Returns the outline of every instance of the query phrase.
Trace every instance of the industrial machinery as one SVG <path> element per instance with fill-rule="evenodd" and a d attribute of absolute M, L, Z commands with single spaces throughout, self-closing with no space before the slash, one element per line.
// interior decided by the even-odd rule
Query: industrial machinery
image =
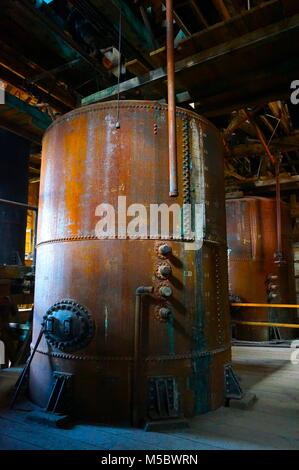
<path fill-rule="evenodd" d="M 291 220 L 288 205 L 282 202 L 280 204 L 280 215 L 281 239 L 278 244 L 277 220 L 276 200 L 262 197 L 245 197 L 226 200 L 227 220 L 228 255 L 229 277 L 229 290 L 232 301 L 236 302 L 270 304 L 296 304 L 293 256 L 291 233 Z M 296 310 L 284 308 L 250 308 L 243 307 L 232 309 L 232 319 L 238 321 L 275 322 L 286 324 L 292 324 L 297 323 Z M 239 340 L 260 341 L 294 338 L 296 334 L 294 329 L 282 329 L 274 327 L 256 326 L 237 324 L 234 329 L 234 337 Z M 281 245 L 279 258 L 276 257 L 277 245 Z"/>
<path fill-rule="evenodd" d="M 38 230 L 33 347 L 37 345 L 30 369 L 29 385 L 31 398 L 36 404 L 53 411 L 60 409 L 60 397 L 66 394 L 76 416 L 92 417 L 103 422 L 140 424 L 147 421 L 193 416 L 220 407 L 230 395 L 231 360 L 227 287 L 227 260 L 222 145 L 217 129 L 192 111 L 176 108 L 176 137 L 178 196 L 169 195 L 169 180 L 167 126 L 167 105 L 148 101 L 123 101 L 101 103 L 79 108 L 56 120 L 44 136 Z M 171 228 L 169 234 L 150 232 L 150 204 L 179 205 L 183 223 L 178 233 Z M 120 227 L 122 218 L 127 216 L 120 196 L 126 197 L 128 222 L 139 213 L 146 229 L 131 237 Z M 97 223 L 111 211 L 115 218 L 106 236 L 97 234 Z M 105 204 L 106 214 L 98 207 Z M 187 230 L 190 220 L 194 231 Z M 140 214 L 140 205 L 148 212 Z M 195 212 L 200 215 L 195 224 Z"/>

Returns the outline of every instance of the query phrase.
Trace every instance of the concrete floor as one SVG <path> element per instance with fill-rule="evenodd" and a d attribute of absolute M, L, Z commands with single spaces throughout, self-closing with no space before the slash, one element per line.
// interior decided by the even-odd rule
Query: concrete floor
<path fill-rule="evenodd" d="M 275 348 L 233 347 L 234 368 L 241 381 L 242 388 L 258 395 L 258 400 L 251 409 L 245 410 L 234 408 L 222 408 L 216 411 L 196 418 L 190 421 L 190 429 L 178 432 L 148 433 L 140 430 L 81 424 L 77 424 L 70 430 L 50 428 L 26 421 L 26 411 L 9 411 L 3 407 L 0 411 L 0 449 L 94 450 L 98 449 L 105 450 L 196 450 L 239 449 L 299 449 L 299 365 L 293 365 L 290 361 L 291 349 Z M 13 378 L 10 374 L 7 381 L 0 372 L 0 403 L 11 384 Z"/>

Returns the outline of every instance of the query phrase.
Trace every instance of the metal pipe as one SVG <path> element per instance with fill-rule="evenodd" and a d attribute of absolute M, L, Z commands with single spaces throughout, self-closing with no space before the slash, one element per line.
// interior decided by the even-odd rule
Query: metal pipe
<path fill-rule="evenodd" d="M 268 146 L 262 131 L 256 123 L 252 115 L 249 111 L 246 111 L 247 116 L 249 120 L 253 126 L 260 141 L 265 151 L 265 152 L 273 166 L 275 166 L 275 160 Z"/>
<path fill-rule="evenodd" d="M 280 159 L 278 158 L 276 162 L 275 168 L 276 184 L 276 216 L 277 238 L 277 249 L 275 255 L 274 254 L 275 262 L 278 264 L 282 262 L 283 262 L 282 244 L 281 221 L 281 202 L 280 179 Z"/>
<path fill-rule="evenodd" d="M 245 321 L 239 321 L 236 320 L 232 321 L 232 324 L 239 324 L 252 326 L 265 327 L 271 327 L 286 328 L 290 328 L 290 329 L 294 328 L 299 329 L 299 324 L 289 324 L 281 323 L 265 322 Z"/>
<path fill-rule="evenodd" d="M 141 332 L 141 310 L 142 296 L 152 293 L 154 288 L 151 286 L 143 287 L 145 286 L 141 286 L 136 289 L 135 294 L 135 305 L 134 328 L 134 352 L 132 382 L 132 424 L 135 426 L 139 426 L 139 391 L 140 383 L 139 379 L 140 373 L 140 354 Z"/>
<path fill-rule="evenodd" d="M 295 309 L 299 308 L 299 304 L 279 304 L 257 303 L 231 303 L 230 306 L 235 307 L 247 307 L 252 308 L 250 307 L 263 308 L 284 308 Z"/>
<path fill-rule="evenodd" d="M 36 253 L 37 237 L 37 233 L 38 215 L 38 211 L 35 211 L 34 214 L 34 228 L 33 245 L 34 249 L 33 254 L 32 266 L 35 270 L 36 260 Z"/>
<path fill-rule="evenodd" d="M 37 211 L 39 209 L 35 206 L 32 206 L 27 204 L 14 201 L 4 199 L 0 198 L 0 203 L 8 204 L 9 205 L 20 206 L 25 208 L 29 210 Z"/>
<path fill-rule="evenodd" d="M 168 129 L 169 151 L 169 194 L 172 198 L 178 196 L 177 166 L 176 141 L 176 117 L 175 94 L 175 80 L 174 57 L 174 43 L 173 20 L 173 0 L 166 0 L 166 17 L 167 39 L 167 76 L 168 98 Z"/>

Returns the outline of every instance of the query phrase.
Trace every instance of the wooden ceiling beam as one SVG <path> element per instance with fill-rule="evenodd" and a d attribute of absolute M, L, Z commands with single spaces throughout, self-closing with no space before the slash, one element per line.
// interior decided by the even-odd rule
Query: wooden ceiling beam
<path fill-rule="evenodd" d="M 73 58 L 77 57 L 81 57 L 83 62 L 89 65 L 92 70 L 98 73 L 104 86 L 108 86 L 112 83 L 108 76 L 107 71 L 102 63 L 92 57 L 68 34 L 62 29 L 52 20 L 35 7 L 30 0 L 19 0 L 16 2 L 12 2 L 13 14 L 18 15 L 22 18 L 25 13 L 30 18 L 32 22 L 38 22 L 41 28 L 44 28 L 50 37 L 51 35 L 63 45 L 73 52 Z"/>
<path fill-rule="evenodd" d="M 208 22 L 202 12 L 200 8 L 195 0 L 189 0 L 190 5 L 197 18 L 197 19 L 201 26 L 202 26 L 205 28 L 207 28 L 209 26 Z"/>
<path fill-rule="evenodd" d="M 246 53 L 251 50 L 256 54 L 263 47 L 269 44 L 274 44 L 282 38 L 286 39 L 288 34 L 292 35 L 299 34 L 299 15 L 294 15 L 293 17 L 268 26 L 269 27 L 259 29 L 234 39 L 188 57 L 175 63 L 175 69 L 177 76 L 177 83 L 184 80 L 186 75 L 198 72 L 199 68 L 205 66 L 211 66 L 216 62 L 222 61 L 224 66 L 226 58 L 230 61 L 233 54 L 242 54 L 246 49 Z M 166 80 L 166 71 L 164 67 L 161 67 L 141 76 L 133 78 L 121 83 L 119 89 L 120 93 L 133 92 L 133 90 L 142 89 L 146 91 L 148 89 L 154 90 L 160 82 Z M 108 100 L 118 95 L 118 87 L 114 86 L 90 95 L 82 100 L 82 104 L 90 104 L 99 101 Z M 191 95 L 197 90 L 202 91 L 198 81 L 195 88 L 191 90 L 186 86 Z M 289 69 L 293 70 L 297 63 L 294 65 L 297 59 L 293 58 L 292 63 L 288 65 Z M 210 87 L 219 87 L 219 81 L 215 80 L 211 83 Z M 242 88 L 233 91 L 237 94 L 242 92 Z M 204 89 L 204 96 L 208 97 L 206 87 Z M 281 78 L 288 78 L 285 73 Z M 198 96 L 192 96 L 196 101 Z M 202 98 L 199 93 L 198 100 Z M 147 92 L 148 96 L 151 93 Z"/>
<path fill-rule="evenodd" d="M 18 135 L 35 144 L 40 146 L 41 144 L 42 138 L 42 134 L 40 135 L 36 134 L 36 133 L 29 130 L 23 125 L 18 125 L 14 120 L 10 120 L 3 118 L 0 113 L 0 127 Z"/>
<path fill-rule="evenodd" d="M 299 147 L 299 130 L 298 130 L 288 136 L 285 136 L 273 139 L 273 140 L 269 147 L 273 153 L 282 152 L 282 153 L 287 152 L 296 151 Z M 265 151 L 263 146 L 259 143 L 250 143 L 246 144 L 240 144 L 235 146 L 230 149 L 230 153 L 227 158 L 239 158 L 263 155 Z"/>
<path fill-rule="evenodd" d="M 288 114 L 285 109 L 284 105 L 279 101 L 275 102 L 272 102 L 268 105 L 271 112 L 277 120 L 280 120 L 280 123 L 286 134 L 289 134 L 291 130 L 290 124 L 290 120 Z"/>
<path fill-rule="evenodd" d="M 223 0 L 212 0 L 213 4 L 217 11 L 220 17 L 221 18 L 225 21 L 229 20 L 231 17 L 230 13 L 225 4 Z"/>
<path fill-rule="evenodd" d="M 244 9 L 244 0 L 243 3 L 242 3 L 230 0 L 223 0 L 226 7 L 231 17 L 235 16 L 241 13 L 242 9 Z"/>
<path fill-rule="evenodd" d="M 183 21 L 180 17 L 176 12 L 177 11 L 173 11 L 173 16 L 177 24 L 186 35 L 190 37 L 192 34 L 191 32 Z"/>

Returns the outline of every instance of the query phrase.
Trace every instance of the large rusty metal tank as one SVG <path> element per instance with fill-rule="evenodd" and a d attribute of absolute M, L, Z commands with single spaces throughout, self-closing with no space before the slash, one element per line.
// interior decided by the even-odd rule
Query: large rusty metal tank
<path fill-rule="evenodd" d="M 244 303 L 269 303 L 296 304 L 293 253 L 291 236 L 292 231 L 290 214 L 288 204 L 281 203 L 282 250 L 284 261 L 280 263 L 275 263 L 275 253 L 277 249 L 276 214 L 276 199 L 261 197 L 244 197 L 236 199 L 230 199 L 226 200 L 227 222 L 228 256 L 229 276 L 229 290 L 232 297 L 239 297 Z M 242 308 L 232 310 L 233 319 L 237 320 L 250 321 L 289 323 L 297 323 L 297 317 L 296 310 L 287 309 L 261 308 Z M 240 340 L 261 341 L 266 341 L 280 337 L 285 339 L 294 337 L 296 331 L 284 329 L 274 330 L 272 328 L 243 325 L 237 325 L 235 329 L 235 337 Z"/>
<path fill-rule="evenodd" d="M 35 403 L 45 407 L 49 397 L 55 371 L 73 374 L 75 412 L 79 415 L 93 417 L 104 422 L 140 422 L 153 419 L 173 418 L 183 415 L 188 417 L 217 408 L 225 402 L 224 368 L 231 361 L 230 349 L 226 235 L 222 147 L 217 129 L 193 112 L 177 108 L 177 150 L 179 185 L 179 197 L 169 197 L 167 122 L 167 106 L 156 102 L 140 101 L 119 102 L 119 111 L 116 102 L 101 103 L 77 109 L 58 119 L 49 129 L 44 136 L 39 214 L 33 346 L 44 320 L 46 332 L 38 348 L 30 370 L 30 395 Z M 179 236 L 156 236 L 146 233 L 134 240 L 121 233 L 114 239 L 98 238 L 95 228 L 99 219 L 96 207 L 102 203 L 111 204 L 119 217 L 118 196 L 127 196 L 127 207 L 134 203 L 142 204 L 147 208 L 152 204 L 192 204 L 192 211 L 197 203 L 201 215 L 196 231 L 199 249 L 192 250 L 192 237 L 187 237 L 183 226 Z M 153 291 L 147 290 L 143 296 L 141 286 L 153 286 Z M 187 212 L 182 219 L 186 225 L 188 216 Z M 78 317 L 84 327 L 78 325 Z"/>

